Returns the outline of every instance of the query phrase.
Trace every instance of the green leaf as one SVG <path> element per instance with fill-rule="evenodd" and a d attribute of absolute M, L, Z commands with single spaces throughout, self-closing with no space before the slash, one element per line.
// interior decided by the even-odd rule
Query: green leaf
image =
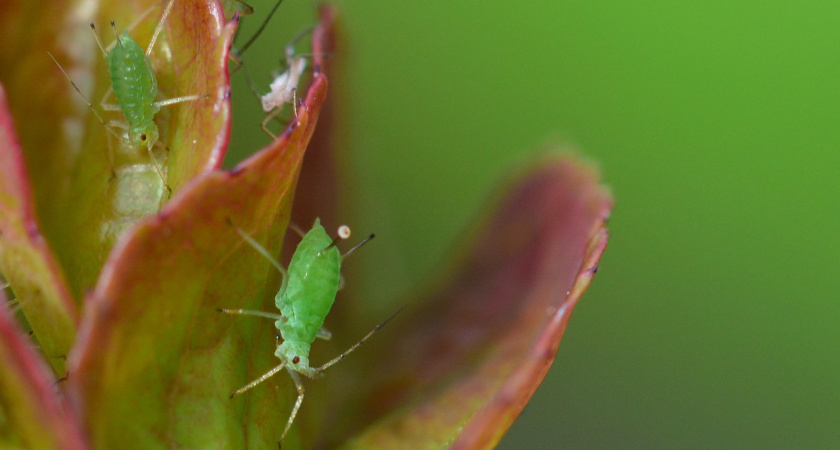
<path fill-rule="evenodd" d="M 63 376 L 65 372 L 65 361 L 75 338 L 78 313 L 60 267 L 41 233 L 32 193 L 26 177 L 26 166 L 8 106 L 5 90 L 0 84 L 0 272 L 13 288 L 19 304 L 35 334 L 43 353 L 57 373 Z"/>
<path fill-rule="evenodd" d="M 106 46 L 115 39 L 108 23 L 113 20 L 120 31 L 130 29 L 131 36 L 145 49 L 163 12 L 161 1 L 139 0 L 130 2 L 102 1 L 97 9 L 85 2 L 35 2 L 3 4 L 8 13 L 1 24 L 11 26 L 8 38 L 16 44 L 0 55 L 3 66 L 0 72 L 10 94 L 10 104 L 15 114 L 43 232 L 64 268 L 74 297 L 80 302 L 83 293 L 94 286 L 100 270 L 117 239 L 127 229 L 147 215 L 156 213 L 169 197 L 145 148 L 131 149 L 119 142 L 98 120 L 46 52 L 52 54 L 105 120 L 124 121 L 122 112 L 102 111 L 99 104 L 111 86 L 108 69 L 88 24 L 94 22 Z M 177 192 L 195 175 L 219 167 L 228 143 L 230 128 L 229 85 L 227 71 L 228 51 L 236 24 L 224 24 L 219 4 L 197 0 L 176 0 L 151 55 L 151 66 L 158 79 L 159 100 L 192 94 L 209 95 L 205 100 L 162 107 L 155 119 L 161 136 L 155 160 L 168 169 L 168 184 Z M 112 94 L 105 101 L 115 103 Z M 15 26 L 19 22 L 30 26 Z"/>

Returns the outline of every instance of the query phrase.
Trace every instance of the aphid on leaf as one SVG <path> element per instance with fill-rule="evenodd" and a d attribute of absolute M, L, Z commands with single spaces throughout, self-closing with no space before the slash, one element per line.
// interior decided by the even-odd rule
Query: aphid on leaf
<path fill-rule="evenodd" d="M 110 121 L 106 123 L 63 68 L 54 57 L 50 55 L 97 118 L 110 132 L 126 145 L 133 148 L 145 146 L 153 164 L 164 185 L 171 195 L 172 190 L 166 181 L 163 171 L 153 153 L 152 148 L 159 143 L 159 130 L 153 119 L 161 107 L 179 103 L 195 101 L 209 97 L 205 95 L 191 95 L 156 101 L 158 90 L 157 80 L 153 71 L 149 57 L 156 41 L 175 0 L 170 0 L 167 4 L 145 51 L 131 37 L 126 30 L 119 36 L 114 21 L 110 22 L 116 40 L 107 47 L 104 46 L 92 22 L 90 25 L 97 43 L 107 61 L 112 84 L 100 105 L 105 111 L 122 111 L 125 121 Z M 104 102 L 112 92 L 118 104 L 110 104 Z M 127 132 L 128 139 L 115 132 L 113 128 L 119 128 Z"/>
<path fill-rule="evenodd" d="M 293 39 L 285 48 L 285 64 L 287 69 L 281 73 L 272 73 L 274 79 L 270 84 L 270 92 L 261 96 L 262 106 L 267 115 L 261 124 L 262 129 L 272 138 L 277 137 L 267 129 L 267 124 L 281 113 L 284 105 L 288 103 L 292 105 L 295 116 L 297 116 L 296 91 L 306 67 L 306 58 L 295 54 L 294 45 L 306 34 L 312 29 L 306 29 Z"/>
<path fill-rule="evenodd" d="M 249 86 L 254 94 L 259 97 L 264 111 L 268 114 L 261 124 L 262 130 L 273 139 L 277 136 L 267 129 L 267 124 L 281 113 L 284 105 L 288 103 L 292 104 L 295 115 L 297 117 L 296 93 L 298 85 L 307 65 L 306 60 L 303 56 L 295 56 L 294 45 L 306 34 L 312 31 L 311 27 L 298 34 L 285 48 L 285 71 L 281 73 L 271 73 L 274 79 L 270 84 L 270 92 L 264 94 L 260 93 L 254 82 L 246 70 Z M 237 71 L 245 64 L 241 57 L 262 33 L 283 0 L 278 0 L 252 37 L 240 48 L 231 50 L 231 58 L 234 64 L 231 74 Z"/>
<path fill-rule="evenodd" d="M 355 350 L 393 317 L 396 313 L 378 325 L 359 341 L 337 357 L 318 367 L 310 367 L 309 353 L 312 342 L 317 338 L 330 339 L 331 333 L 322 326 L 331 308 L 340 284 L 340 271 L 342 260 L 375 236 L 371 235 L 342 255 L 336 247 L 337 241 L 350 237 L 350 229 L 346 226 L 339 227 L 337 238 L 331 239 L 317 218 L 312 228 L 304 235 L 295 252 L 287 270 L 270 255 L 268 251 L 241 229 L 235 229 L 242 238 L 275 266 L 282 275 L 281 286 L 275 298 L 276 307 L 280 310 L 280 314 L 238 309 L 220 309 L 222 313 L 258 316 L 273 319 L 282 339 L 282 343 L 278 342 L 275 353 L 280 362 L 278 366 L 233 393 L 231 398 L 243 393 L 261 383 L 285 368 L 294 382 L 298 396 L 280 440 L 282 442 L 289 430 L 303 401 L 304 391 L 299 374 L 312 378 L 338 362 Z"/>
<path fill-rule="evenodd" d="M 290 46 L 286 48 L 286 60 L 288 67 L 286 71 L 276 75 L 270 86 L 270 92 L 261 97 L 261 101 L 263 109 L 268 114 L 261 124 L 262 129 L 273 138 L 276 138 L 267 128 L 267 124 L 279 114 L 286 103 L 292 104 L 295 112 L 295 116 L 297 116 L 296 104 L 296 91 L 302 75 L 306 67 L 306 59 L 301 56 L 294 56 L 294 48 Z"/>

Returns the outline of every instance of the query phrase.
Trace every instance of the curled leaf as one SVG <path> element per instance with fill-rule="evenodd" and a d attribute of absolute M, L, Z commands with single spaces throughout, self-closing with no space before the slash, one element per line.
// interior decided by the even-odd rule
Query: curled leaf
<path fill-rule="evenodd" d="M 611 207 L 610 194 L 600 185 L 598 173 L 575 160 L 567 157 L 546 159 L 523 176 L 499 204 L 495 212 L 476 232 L 457 270 L 419 307 L 412 307 L 394 321 L 400 332 L 376 348 L 377 359 L 355 369 L 374 379 L 362 385 L 373 389 L 344 400 L 347 406 L 336 427 L 345 430 L 373 421 L 343 448 L 443 448 L 474 449 L 493 448 L 527 402 L 551 365 L 573 308 L 594 275 L 608 236 L 603 228 Z M 365 400 L 364 414 L 349 412 Z"/>

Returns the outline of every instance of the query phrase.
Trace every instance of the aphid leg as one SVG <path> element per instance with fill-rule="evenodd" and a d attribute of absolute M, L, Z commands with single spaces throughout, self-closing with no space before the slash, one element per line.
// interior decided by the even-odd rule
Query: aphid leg
<path fill-rule="evenodd" d="M 256 40 L 264 30 L 272 17 L 283 1 L 284 0 L 278 0 L 266 17 L 253 36 L 239 49 L 234 50 L 230 52 L 230 57 L 236 64 L 236 68 L 230 73 L 233 74 L 244 64 L 240 57 Z"/>
<path fill-rule="evenodd" d="M 298 116 L 298 109 L 297 105 L 298 101 L 296 95 L 297 89 L 296 87 L 292 89 L 293 99 L 292 105 L 293 107 L 293 111 L 296 119 Z"/>
<path fill-rule="evenodd" d="M 113 94 L 113 87 L 109 86 L 99 103 L 101 109 L 108 111 L 121 111 L 119 104 L 112 104 L 107 102 L 108 97 Z M 108 147 L 108 158 L 111 175 L 110 181 L 116 178 L 115 164 L 114 157 L 112 137 L 110 134 L 107 141 Z M 129 127 L 123 122 L 111 120 L 107 122 L 111 127 L 119 128 L 127 132 Z M 119 138 L 119 140 L 125 144 L 129 144 L 125 139 Z"/>
<path fill-rule="evenodd" d="M 276 139 L 277 136 L 272 133 L 267 127 L 268 123 L 276 117 L 282 111 L 278 108 L 276 108 L 270 112 L 262 122 L 261 125 L 262 130 L 267 134 L 273 139 Z"/>
<path fill-rule="evenodd" d="M 150 57 L 153 48 L 157 40 L 166 20 L 172 9 L 175 0 L 169 0 L 154 31 L 149 43 L 145 52 L 146 58 Z M 152 103 L 152 105 L 159 107 L 185 102 L 195 101 L 206 98 L 210 98 L 208 93 L 203 95 L 192 95 L 173 98 Z"/>
<path fill-rule="evenodd" d="M 155 168 L 165 187 L 168 192 L 168 198 L 171 198 L 173 191 L 169 185 L 164 175 L 163 171 L 156 158 L 154 154 L 152 149 L 153 145 L 148 145 L 146 147 L 149 156 Z M 160 141 L 155 141 L 154 145 L 158 145 L 164 147 L 168 152 L 168 148 L 163 145 Z"/>
<path fill-rule="evenodd" d="M 287 367 L 287 370 L 291 377 L 295 385 L 298 395 L 297 399 L 291 413 L 284 430 L 278 443 L 279 448 L 289 430 L 297 415 L 303 400 L 305 391 L 298 374 L 292 369 Z"/>
<path fill-rule="evenodd" d="M 301 31 L 295 36 L 292 39 L 286 46 L 285 50 L 286 62 L 290 66 L 295 54 L 294 46 L 305 36 L 310 33 L 314 31 L 315 27 L 307 27 Z"/>
<path fill-rule="evenodd" d="M 288 227 L 290 229 L 296 233 L 299 237 L 303 238 L 305 235 L 305 231 L 298 226 L 298 225 L 294 223 L 290 223 Z"/>
<path fill-rule="evenodd" d="M 276 374 L 286 366 L 285 361 L 279 365 L 273 368 L 258 378 L 232 393 L 229 398 L 233 398 L 247 391 L 261 383 Z"/>
<path fill-rule="evenodd" d="M 340 355 L 321 366 L 313 369 L 312 372 L 313 375 L 323 371 L 331 366 L 335 364 L 354 351 L 378 331 L 404 309 L 407 305 L 402 307 L 385 320 L 374 327 L 370 332 Z"/>
<path fill-rule="evenodd" d="M 123 138 L 115 132 L 112 125 L 109 125 L 110 122 L 106 122 L 79 88 L 52 54 L 49 51 L 48 54 L 71 84 L 76 91 L 86 104 L 97 119 L 113 137 L 115 137 L 122 142 L 126 142 Z M 109 138 L 109 157 L 112 175 L 112 178 L 116 176 L 113 167 L 113 157 L 111 149 L 110 140 Z M 97 35 L 97 41 L 101 44 Z"/>
<path fill-rule="evenodd" d="M 247 67 L 245 67 L 245 73 L 246 81 L 252 93 L 256 96 L 258 100 L 265 94 L 261 93 L 249 71 Z"/>
<path fill-rule="evenodd" d="M 20 302 L 16 298 L 14 299 L 10 299 L 6 302 L 6 306 L 8 307 L 10 312 L 15 313 L 20 310 L 21 306 L 20 307 Z"/>
<path fill-rule="evenodd" d="M 279 314 L 270 313 L 261 311 L 240 309 L 234 309 L 218 308 L 217 310 L 222 313 L 236 315 L 246 315 L 257 316 L 287 322 L 288 318 Z"/>
<path fill-rule="evenodd" d="M 235 226 L 234 227 L 237 233 L 250 245 L 259 253 L 267 259 L 282 275 L 282 281 L 280 290 L 278 293 L 278 297 L 285 293 L 288 277 L 288 271 L 274 258 L 271 255 L 267 250 L 249 235 L 241 229 Z M 231 224 L 233 226 L 232 221 Z"/>
<path fill-rule="evenodd" d="M 117 138 L 122 138 L 114 132 L 108 125 L 95 109 L 86 96 L 82 93 L 80 89 L 70 77 L 64 69 L 52 54 L 49 51 L 48 54 L 58 67 L 74 88 L 79 95 L 80 95 L 94 115 L 100 122 L 104 126 Z"/>
<path fill-rule="evenodd" d="M 93 31 L 96 41 L 104 56 L 107 57 L 107 53 L 111 51 L 114 47 L 119 42 L 118 38 L 107 46 L 104 46 L 96 30 L 95 26 L 92 22 L 90 26 Z M 152 5 L 139 15 L 129 26 L 125 28 L 125 31 L 131 31 L 142 22 L 143 22 L 148 15 L 157 8 L 157 5 Z M 114 33 L 117 35 L 114 24 Z"/>
<path fill-rule="evenodd" d="M 322 327 L 318 331 L 316 338 L 324 340 L 330 340 L 332 336 L 332 333 L 328 330 L 327 329 Z"/>
<path fill-rule="evenodd" d="M 111 111 L 121 111 L 121 106 L 116 103 L 108 103 L 107 101 L 109 97 L 113 94 L 113 86 L 109 86 L 99 103 L 100 107 L 104 110 Z"/>
<path fill-rule="evenodd" d="M 151 39 L 148 45 L 145 53 L 146 57 L 149 57 L 156 41 L 162 29 L 166 19 L 170 12 L 174 3 L 174 0 L 170 0 L 164 10 L 160 20 L 157 25 L 155 29 Z"/>
<path fill-rule="evenodd" d="M 202 95 L 192 95 L 173 98 L 159 101 L 152 103 L 152 105 L 160 107 L 167 106 L 179 103 L 190 102 L 208 98 L 211 96 L 208 94 L 204 94 Z"/>

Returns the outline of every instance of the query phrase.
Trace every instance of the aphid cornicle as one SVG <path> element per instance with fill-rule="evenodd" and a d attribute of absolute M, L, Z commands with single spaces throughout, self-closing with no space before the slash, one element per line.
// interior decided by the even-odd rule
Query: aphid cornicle
<path fill-rule="evenodd" d="M 150 158 L 164 185 L 171 194 L 171 190 L 152 149 L 159 141 L 159 130 L 153 119 L 161 107 L 206 98 L 206 95 L 191 95 L 155 101 L 158 94 L 157 80 L 150 62 L 150 54 L 175 1 L 169 0 L 155 29 L 145 52 L 126 30 L 120 36 L 116 29 L 115 23 L 111 20 L 111 26 L 116 39 L 109 48 L 104 46 L 96 31 L 94 24 L 90 24 L 96 41 L 108 64 L 113 95 L 117 100 L 118 104 L 101 103 L 102 110 L 122 111 L 126 123 L 116 121 L 105 122 L 99 115 L 85 96 L 54 57 L 50 55 L 97 118 L 112 134 L 131 148 L 146 147 Z M 128 141 L 114 131 L 111 127 L 121 128 L 128 132 Z"/>
<path fill-rule="evenodd" d="M 294 382 L 298 396 L 281 438 L 281 442 L 288 432 L 302 403 L 304 392 L 298 373 L 311 378 L 338 362 L 361 345 L 392 318 L 395 314 L 379 324 L 359 341 L 337 357 L 318 367 L 311 367 L 309 359 L 310 347 L 316 338 L 329 339 L 331 335 L 322 325 L 334 302 L 340 283 L 340 272 L 342 259 L 375 236 L 371 235 L 342 255 L 336 246 L 337 240 L 349 238 L 350 230 L 345 225 L 339 228 L 338 237 L 331 239 L 317 218 L 311 229 L 304 235 L 295 252 L 287 270 L 274 259 L 268 251 L 242 230 L 235 229 L 245 241 L 271 262 L 283 274 L 281 286 L 275 298 L 275 304 L 281 314 L 237 309 L 220 309 L 222 313 L 252 315 L 273 319 L 282 339 L 275 351 L 275 356 L 280 360 L 280 364 L 252 382 L 234 392 L 231 397 L 238 395 L 254 387 L 285 368 Z"/>

